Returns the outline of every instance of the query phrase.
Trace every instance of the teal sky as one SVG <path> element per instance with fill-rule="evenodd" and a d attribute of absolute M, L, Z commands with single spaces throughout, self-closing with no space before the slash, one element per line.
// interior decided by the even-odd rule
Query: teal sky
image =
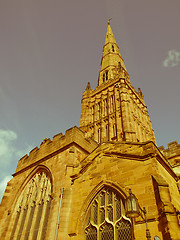
<path fill-rule="evenodd" d="M 89 1 L 81 0 L 72 1 L 62 0 L 0 0 L 0 28 L 1 32 L 0 43 L 0 109 L 1 113 L 0 124 L 0 161 L 1 165 L 0 176 L 0 193 L 2 193 L 6 182 L 15 171 L 18 160 L 33 148 L 40 145 L 44 138 L 51 138 L 58 133 L 79 124 L 81 105 L 81 96 L 89 80 L 93 89 L 96 87 L 107 26 L 107 20 L 112 17 L 111 26 L 125 63 L 132 84 L 136 89 L 140 87 L 143 93 L 157 141 L 158 146 L 164 145 L 166 149 L 168 143 L 176 140 L 180 143 L 180 35 L 179 27 L 180 19 L 180 0 L 153 0 L 149 1 L 139 0 L 134 1 L 122 0 L 93 0 Z"/>

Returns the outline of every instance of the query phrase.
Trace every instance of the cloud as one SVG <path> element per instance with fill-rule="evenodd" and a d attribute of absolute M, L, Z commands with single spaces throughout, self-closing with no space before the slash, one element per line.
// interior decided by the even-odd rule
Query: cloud
<path fill-rule="evenodd" d="M 0 173 L 0 202 L 5 190 L 7 182 L 12 178 L 10 175 L 12 173 L 8 173 L 10 172 L 12 168 L 14 155 L 16 151 L 15 147 L 13 145 L 14 143 L 17 139 L 17 134 L 13 131 L 0 129 L 0 166 L 1 164 Z"/>
<path fill-rule="evenodd" d="M 25 147 L 27 148 L 21 149 L 17 149 L 15 146 L 16 141 L 18 137 L 17 135 L 14 131 L 10 130 L 6 130 L 0 129 L 0 166 L 1 164 L 0 173 L 0 202 L 2 197 L 7 183 L 12 177 L 9 175 L 12 174 L 17 164 L 17 160 L 23 156 L 31 150 L 33 148 L 30 146 Z"/>
<path fill-rule="evenodd" d="M 9 176 L 5 176 L 0 182 L 0 203 L 3 196 L 5 189 L 7 185 L 7 182 L 11 180 L 12 178 L 12 176 L 8 175 Z"/>
<path fill-rule="evenodd" d="M 169 50 L 168 53 L 168 55 L 164 61 L 163 64 L 164 67 L 173 67 L 177 66 L 180 62 L 180 52 L 178 52 L 175 50 Z"/>
<path fill-rule="evenodd" d="M 15 151 L 15 149 L 13 145 L 13 143 L 17 138 L 17 134 L 14 132 L 10 130 L 4 130 L 0 129 L 0 158 L 1 170 L 2 170 L 12 161 L 12 157 Z"/>
<path fill-rule="evenodd" d="M 18 159 L 19 159 L 30 152 L 33 148 L 32 146 L 28 146 L 24 149 L 16 151 L 16 155 Z"/>

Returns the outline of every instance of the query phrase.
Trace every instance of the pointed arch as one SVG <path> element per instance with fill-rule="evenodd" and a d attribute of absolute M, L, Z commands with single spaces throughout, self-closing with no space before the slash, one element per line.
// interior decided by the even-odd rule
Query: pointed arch
<path fill-rule="evenodd" d="M 87 240 L 132 240 L 132 227 L 130 219 L 126 218 L 125 216 L 124 199 L 121 193 L 111 185 L 108 185 L 107 183 L 102 185 L 100 189 L 96 194 L 90 203 L 88 210 L 87 208 L 87 213 L 85 217 L 85 220 L 83 228 L 84 230 L 84 239 Z M 96 231 L 96 235 L 94 234 Z"/>
<path fill-rule="evenodd" d="M 97 213 L 98 215 L 98 207 L 96 203 L 96 201 L 93 201 L 98 194 L 104 189 L 110 189 L 117 194 L 124 204 L 124 200 L 127 198 L 128 194 L 118 183 L 115 183 L 111 181 L 101 181 L 88 195 L 83 205 L 82 206 L 79 217 L 78 216 L 77 223 L 75 228 L 76 230 L 75 231 L 79 234 L 83 234 L 84 232 L 85 227 L 89 225 L 90 223 L 90 219 L 89 215 L 88 215 L 91 210 L 92 212 L 91 205 L 93 202 L 94 206 L 94 212 L 95 214 Z M 109 212 L 105 214 L 109 214 L 109 218 L 112 218 L 112 210 L 109 205 Z M 112 197 L 111 198 L 111 193 L 108 197 L 108 201 L 110 202 Z M 97 218 L 96 215 L 94 215 L 94 221 L 98 221 L 95 219 Z M 102 210 L 102 220 L 103 218 L 103 214 L 104 214 Z M 117 202 L 117 204 L 117 209 L 119 206 Z M 89 218 L 89 223 L 88 222 L 88 216 Z M 83 225 L 83 229 L 82 227 Z"/>
<path fill-rule="evenodd" d="M 126 219 L 123 217 L 120 219 L 121 220 L 117 222 L 116 227 L 116 233 L 117 239 L 125 239 L 129 240 L 132 239 L 132 231 L 131 222 Z"/>
<path fill-rule="evenodd" d="M 104 224 L 100 226 L 100 239 L 103 240 L 114 240 L 114 232 L 113 225 L 107 222 L 104 223 Z"/>
<path fill-rule="evenodd" d="M 48 168 L 42 165 L 39 165 L 30 173 L 26 179 L 19 188 L 18 195 L 15 202 L 14 211 L 12 215 L 12 219 L 11 223 L 10 228 L 11 233 L 10 240 L 28 239 L 28 237 L 35 239 L 44 239 L 46 232 L 47 225 L 51 202 L 52 190 L 52 176 Z"/>
<path fill-rule="evenodd" d="M 87 235 L 86 239 L 88 240 L 92 240 L 97 239 L 97 231 L 96 226 L 95 228 L 92 224 L 88 224 L 90 225 L 86 228 L 85 232 L 86 230 L 86 237 Z"/>
<path fill-rule="evenodd" d="M 115 183 L 111 181 L 101 181 L 89 194 L 86 199 L 85 202 L 82 207 L 81 212 L 87 211 L 88 208 L 90 204 L 94 198 L 98 193 L 99 191 L 100 193 L 101 189 L 105 187 L 115 189 L 113 190 L 117 191 L 122 198 L 122 199 L 126 199 L 128 195 L 128 191 L 127 193 L 118 183 Z"/>
<path fill-rule="evenodd" d="M 22 183 L 19 188 L 16 194 L 16 198 L 14 200 L 14 206 L 16 205 L 17 201 L 19 198 L 19 197 L 23 190 L 26 186 L 28 183 L 36 173 L 43 172 L 47 173 L 46 174 L 49 178 L 51 183 L 52 189 L 52 194 L 53 192 L 53 183 L 54 181 L 53 176 L 49 168 L 43 165 L 39 165 L 37 166 L 30 172 L 26 178 Z"/>

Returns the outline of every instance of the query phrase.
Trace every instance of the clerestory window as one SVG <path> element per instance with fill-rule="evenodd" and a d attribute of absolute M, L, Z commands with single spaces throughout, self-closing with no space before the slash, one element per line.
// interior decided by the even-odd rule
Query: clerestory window
<path fill-rule="evenodd" d="M 111 189 L 103 188 L 97 195 L 92 202 L 88 213 L 86 226 L 85 229 L 85 240 L 132 240 L 132 228 L 130 220 L 125 217 L 124 203 L 121 197 L 118 193 Z"/>

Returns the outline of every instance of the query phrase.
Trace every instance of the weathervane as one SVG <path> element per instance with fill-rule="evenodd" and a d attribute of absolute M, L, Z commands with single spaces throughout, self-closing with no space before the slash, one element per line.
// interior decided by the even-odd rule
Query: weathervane
<path fill-rule="evenodd" d="M 110 25 L 110 21 L 113 19 L 111 18 L 109 19 L 108 20 L 108 25 Z"/>

